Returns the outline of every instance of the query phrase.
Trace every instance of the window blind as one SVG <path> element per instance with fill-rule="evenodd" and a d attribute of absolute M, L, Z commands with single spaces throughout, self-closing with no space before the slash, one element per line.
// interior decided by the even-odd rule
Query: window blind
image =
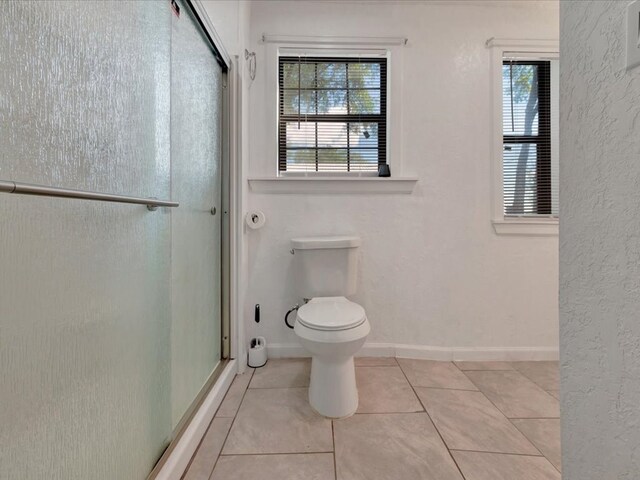
<path fill-rule="evenodd" d="M 503 198 L 505 216 L 545 216 L 550 217 L 558 215 L 558 201 L 557 168 L 552 168 L 552 162 L 551 65 L 550 61 L 532 60 L 504 59 L 503 66 Z"/>
<path fill-rule="evenodd" d="M 386 109 L 387 97 L 387 64 L 385 58 L 329 57 L 296 57 L 279 57 L 279 172 L 377 172 L 379 165 L 386 163 L 387 140 Z"/>

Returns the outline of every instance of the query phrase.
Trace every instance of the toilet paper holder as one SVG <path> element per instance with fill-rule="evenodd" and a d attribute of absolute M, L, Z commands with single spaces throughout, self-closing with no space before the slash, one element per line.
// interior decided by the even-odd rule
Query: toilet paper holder
<path fill-rule="evenodd" d="M 266 218 L 263 212 L 259 211 L 251 211 L 246 213 L 245 218 L 245 222 L 249 228 L 254 229 L 258 229 L 263 227 L 266 222 Z"/>

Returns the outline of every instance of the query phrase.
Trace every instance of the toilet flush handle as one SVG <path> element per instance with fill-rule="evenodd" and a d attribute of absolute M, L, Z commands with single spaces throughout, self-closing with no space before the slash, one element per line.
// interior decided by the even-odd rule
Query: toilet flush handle
<path fill-rule="evenodd" d="M 298 310 L 299 306 L 297 303 L 296 305 L 287 312 L 284 317 L 285 324 L 291 329 L 294 329 L 294 326 L 289 323 L 288 318 L 291 313 Z"/>

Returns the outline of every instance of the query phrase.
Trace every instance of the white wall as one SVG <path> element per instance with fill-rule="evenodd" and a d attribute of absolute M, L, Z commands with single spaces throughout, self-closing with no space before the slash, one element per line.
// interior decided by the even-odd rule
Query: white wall
<path fill-rule="evenodd" d="M 248 12 L 249 2 L 240 0 L 202 0 L 202 3 L 216 31 L 223 43 L 225 48 L 230 55 L 238 55 L 244 51 L 245 37 L 248 27 L 248 20 L 247 16 Z"/>
<path fill-rule="evenodd" d="M 640 471 L 638 448 L 640 444 L 640 325 L 640 214 L 640 68 L 627 72 L 625 68 L 625 7 L 629 2 L 576 2 L 563 2 L 561 10 L 561 213 L 563 217 L 560 234 L 560 325 L 563 476 L 564 480 L 637 479 Z"/>
<path fill-rule="evenodd" d="M 276 155 L 269 147 L 276 131 L 270 103 L 275 98 L 265 82 L 265 45 L 260 41 L 262 34 L 365 36 L 407 36 L 410 42 L 402 51 L 401 83 L 392 86 L 391 96 L 402 94 L 401 173 L 420 177 L 413 195 L 354 194 L 350 195 L 281 195 L 249 193 L 249 207 L 264 211 L 269 221 L 262 230 L 247 233 L 249 276 L 245 315 L 249 335 L 264 334 L 270 343 L 296 344 L 295 338 L 281 320 L 286 310 L 299 300 L 292 293 L 289 239 L 293 236 L 348 233 L 363 237 L 360 288 L 355 300 L 365 307 L 372 325 L 370 342 L 409 344 L 444 347 L 557 348 L 558 238 L 496 236 L 491 225 L 490 156 L 491 132 L 489 50 L 484 46 L 488 37 L 550 39 L 558 37 L 558 6 L 556 2 L 339 2 L 300 2 L 272 1 L 251 3 L 251 48 L 258 54 L 258 75 L 249 92 L 250 142 L 249 176 L 261 176 L 275 172 Z M 261 303 L 263 320 L 258 326 L 252 320 L 252 306 Z M 397 158 L 391 167 L 397 176 Z"/>

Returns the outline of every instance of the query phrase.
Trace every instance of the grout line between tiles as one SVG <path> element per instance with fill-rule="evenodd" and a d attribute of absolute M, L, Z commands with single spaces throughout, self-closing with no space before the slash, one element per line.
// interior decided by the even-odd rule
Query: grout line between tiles
<path fill-rule="evenodd" d="M 474 371 L 464 371 L 457 367 L 478 389 L 500 412 L 502 414 L 511 421 L 513 419 L 558 419 L 561 417 L 510 417 L 505 413 L 486 395 L 481 391 L 479 386 L 472 381 L 474 380 L 465 373 L 470 372 Z M 525 375 L 516 369 L 512 370 L 517 373 L 555 400 L 558 401 L 555 397 L 541 387 L 530 379 Z M 497 372 L 506 372 L 504 371 L 494 371 Z M 526 436 L 527 440 L 529 440 Z"/>
<path fill-rule="evenodd" d="M 334 452 L 330 451 L 315 451 L 295 452 L 291 452 L 287 451 L 285 452 L 260 452 L 238 453 L 220 454 L 219 456 L 229 457 L 240 456 L 265 456 L 288 455 L 298 455 L 321 454 L 330 454 Z"/>
<path fill-rule="evenodd" d="M 479 392 L 493 405 L 500 414 L 504 416 L 508 421 L 523 437 L 535 450 L 539 452 L 540 456 L 544 457 L 546 459 L 538 447 L 526 436 L 519 430 L 509 417 L 507 417 L 501 409 L 497 407 L 497 405 L 486 395 L 480 389 L 478 385 L 473 382 L 472 378 L 469 377 L 465 372 L 461 370 L 456 366 L 473 384 L 477 387 Z"/>
<path fill-rule="evenodd" d="M 512 420 L 558 420 L 561 418 L 559 417 L 506 417 Z"/>
<path fill-rule="evenodd" d="M 331 420 L 332 439 L 333 445 L 333 454 L 334 474 L 334 480 L 337 480 L 337 467 L 336 452 L 335 437 L 334 424 L 334 420 Z"/>
<path fill-rule="evenodd" d="M 389 414 L 398 415 L 403 414 L 408 415 L 412 415 L 418 413 L 425 413 L 424 408 L 423 410 L 413 411 L 396 411 L 374 412 L 356 412 L 352 415 L 391 415 Z"/>
<path fill-rule="evenodd" d="M 355 369 L 360 369 L 381 368 L 399 368 L 399 365 L 354 365 Z"/>
<path fill-rule="evenodd" d="M 303 388 L 308 389 L 310 385 L 305 385 L 307 386 L 286 386 L 266 387 L 255 387 L 247 388 L 247 390 L 263 390 L 284 389 L 301 389 Z"/>
<path fill-rule="evenodd" d="M 543 455 L 536 455 L 516 453 L 497 452 L 491 451 L 476 450 L 462 449 L 451 449 L 451 451 L 458 452 L 456 451 L 465 452 L 477 453 L 488 454 L 502 455 L 517 456 L 537 458 L 542 457 L 546 459 Z"/>
<path fill-rule="evenodd" d="M 556 471 L 561 474 L 561 472 L 546 456 L 542 455 L 534 455 L 514 453 L 494 452 L 473 450 L 451 449 L 451 451 L 460 452 L 468 452 L 484 454 L 504 455 L 509 456 L 517 456 L 533 458 L 542 458 L 548 462 Z M 525 438 L 529 439 L 525 435 Z"/>
<path fill-rule="evenodd" d="M 543 453 L 544 458 L 561 474 L 561 470 L 557 468 L 555 464 L 547 457 Z M 515 423 L 514 425 L 521 433 L 523 435 L 537 448 L 539 448 L 535 445 L 533 441 L 529 439 L 525 432 L 521 431 Z M 555 417 L 554 420 L 556 420 Z M 541 451 L 542 450 L 538 449 L 539 450 Z M 536 420 L 538 419 L 533 419 Z"/>
<path fill-rule="evenodd" d="M 449 390 L 458 391 L 475 392 L 479 392 L 479 390 L 464 389 L 456 388 L 440 387 L 428 386 L 414 385 L 410 383 L 412 387 L 421 388 L 433 389 L 438 390 Z"/>
<path fill-rule="evenodd" d="M 468 369 L 464 370 L 459 367 L 454 363 L 456 362 L 452 362 L 460 371 L 465 372 L 507 372 L 518 371 L 514 369 L 474 369 L 472 370 Z"/>
<path fill-rule="evenodd" d="M 536 381 L 524 372 L 514 367 L 515 372 L 516 371 L 543 390 L 548 393 L 548 392 L 547 388 Z"/>
<path fill-rule="evenodd" d="M 416 392 L 414 387 L 409 380 L 401 365 L 399 365 L 402 372 L 406 380 L 409 384 L 413 392 L 433 426 L 441 441 L 450 457 L 460 474 L 463 480 L 466 480 L 466 478 L 460 467 L 451 452 L 447 444 L 428 411 L 425 404 L 422 401 L 422 400 Z"/>
<path fill-rule="evenodd" d="M 255 369 L 253 369 L 250 377 L 241 399 L 239 403 L 232 421 L 226 434 L 218 455 L 211 471 L 209 475 L 209 480 L 211 480 L 214 471 L 221 456 L 227 441 L 230 433 L 234 425 L 239 411 L 243 402 L 250 383 L 255 373 Z M 230 385 L 229 389 L 232 387 Z"/>
<path fill-rule="evenodd" d="M 506 372 L 514 372 L 518 374 L 525 379 L 530 383 L 554 399 L 558 401 L 550 392 L 552 390 L 547 390 L 545 387 L 538 383 L 523 372 L 514 367 L 512 370 L 463 370 L 456 365 L 457 368 L 464 373 L 485 372 L 505 373 Z"/>
<path fill-rule="evenodd" d="M 387 364 L 358 364 L 354 360 L 354 365 L 356 368 L 365 367 L 394 367 L 399 366 L 399 364 L 396 360 L 393 364 L 385 363 Z"/>

